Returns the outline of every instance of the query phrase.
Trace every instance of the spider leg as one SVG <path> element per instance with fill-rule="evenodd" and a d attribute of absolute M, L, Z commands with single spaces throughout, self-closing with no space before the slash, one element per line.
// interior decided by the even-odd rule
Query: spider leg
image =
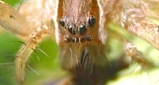
<path fill-rule="evenodd" d="M 0 25 L 6 29 L 19 36 L 20 37 L 24 38 L 28 36 L 32 31 L 33 30 L 29 28 L 31 28 L 30 26 L 30 22 L 27 21 L 25 17 L 24 19 L 24 16 L 19 13 L 16 9 L 13 9 L 15 8 L 2 1 L 0 1 L 0 14 L 1 12 L 0 17 Z"/>
<path fill-rule="evenodd" d="M 132 59 L 133 60 L 140 64 L 141 66 L 145 68 L 146 66 L 146 68 L 149 67 L 155 66 L 153 64 L 146 59 L 142 53 L 138 51 L 135 45 L 132 45 L 134 44 L 129 41 L 124 41 L 124 50 L 127 56 L 131 57 Z"/>
<path fill-rule="evenodd" d="M 30 35 L 30 39 L 26 42 L 27 43 L 23 45 L 22 48 L 21 48 L 16 56 L 15 62 L 16 68 L 16 75 L 17 81 L 18 81 L 20 85 L 23 84 L 25 72 L 26 61 L 27 62 L 31 54 L 34 50 L 34 48 L 35 50 L 37 46 L 41 41 L 41 39 L 42 41 L 44 37 L 47 33 L 47 28 L 44 24 L 43 26 L 39 28 Z"/>
<path fill-rule="evenodd" d="M 123 24 L 122 26 L 128 30 L 129 31 L 133 33 L 141 38 L 146 40 L 147 41 L 152 45 L 159 50 L 159 44 L 158 39 L 159 41 L 158 23 L 159 18 L 158 14 L 154 9 L 153 11 L 151 7 L 153 7 L 153 9 L 158 8 L 159 8 L 159 6 L 154 4 L 159 2 L 158 0 L 151 1 L 147 0 L 142 0 L 144 1 L 139 1 L 138 3 L 128 2 L 132 4 L 132 7 L 128 8 L 127 6 L 127 9 L 125 5 L 125 8 L 124 6 L 121 12 L 122 19 L 121 24 Z M 145 4 L 147 3 L 152 3 L 150 4 Z"/>

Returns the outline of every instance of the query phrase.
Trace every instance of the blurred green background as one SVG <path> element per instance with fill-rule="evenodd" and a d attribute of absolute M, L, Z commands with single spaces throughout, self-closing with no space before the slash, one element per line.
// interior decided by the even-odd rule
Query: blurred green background
<path fill-rule="evenodd" d="M 19 2 L 23 0 L 1 0 L 3 1 L 13 6 L 14 6 L 19 3 L 21 3 Z"/>
<path fill-rule="evenodd" d="M 40 43 L 38 48 L 42 49 L 45 53 L 44 53 L 37 49 L 36 50 L 31 56 L 27 64 L 26 70 L 25 73 L 25 85 L 37 85 L 42 84 L 61 78 L 67 74 L 60 68 L 58 60 L 58 51 L 59 49 L 55 41 L 50 39 L 51 38 L 46 38 Z M 17 85 L 17 83 L 15 77 L 15 66 L 14 62 L 15 56 L 18 51 L 21 47 L 22 45 L 23 44 L 18 41 L 22 41 L 21 40 L 17 38 L 11 33 L 7 31 L 0 27 L 0 85 Z M 138 70 L 143 68 L 136 68 L 140 66 L 137 64 L 131 64 L 129 68 L 119 73 L 119 78 L 110 82 L 108 85 L 128 85 L 126 84 L 133 85 L 158 85 L 159 83 L 157 82 L 159 79 L 158 75 L 159 71 L 156 67 L 150 70 L 148 69 L 144 69 L 141 71 Z M 130 39 L 138 48 L 138 49 L 144 53 L 145 57 L 157 65 L 158 65 L 159 57 L 159 52 L 152 47 L 152 46 L 145 42 L 141 39 L 135 36 L 130 35 Z M 109 40 L 111 52 L 108 54 L 111 60 L 112 59 L 113 59 L 120 55 L 122 51 L 122 42 L 121 42 L 115 38 L 113 38 Z M 14 6 L 15 5 L 17 6 L 20 1 L 22 0 L 2 0 L 5 2 Z M 118 27 L 112 24 L 108 27 L 118 29 Z M 127 35 L 125 36 L 129 36 L 129 34 L 125 33 L 122 33 Z M 138 71 L 136 73 L 135 70 L 136 70 Z M 117 30 L 118 31 L 121 29 Z"/>

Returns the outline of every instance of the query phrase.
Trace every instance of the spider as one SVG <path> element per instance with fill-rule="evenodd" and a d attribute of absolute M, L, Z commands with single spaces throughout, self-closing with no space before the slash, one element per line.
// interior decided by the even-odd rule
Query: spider
<path fill-rule="evenodd" d="M 118 31 L 120 30 L 124 30 L 129 32 L 130 34 L 139 36 L 139 37 L 144 39 L 151 44 L 157 49 L 159 49 L 158 43 L 158 24 L 152 19 L 158 19 L 159 12 L 155 11 L 159 7 L 158 0 L 99 0 L 28 0 L 20 6 L 18 10 L 16 10 L 12 7 L 0 0 L 0 24 L 5 28 L 9 30 L 19 37 L 24 39 L 23 45 L 16 55 L 15 64 L 16 68 L 16 77 L 19 84 L 22 85 L 24 81 L 25 71 L 26 64 L 30 56 L 35 50 L 40 42 L 47 36 L 54 37 L 55 34 L 55 39 L 60 48 L 59 53 L 59 58 L 62 69 L 70 73 L 70 76 L 67 78 L 54 83 L 53 85 L 105 85 L 111 80 L 117 77 L 118 72 L 129 67 L 130 62 L 127 62 L 123 56 L 125 55 L 129 56 L 134 61 L 138 63 L 144 68 L 149 68 L 155 66 L 144 57 L 144 56 L 136 47 L 131 41 L 128 37 Z M 115 38 L 123 43 L 123 53 L 120 58 L 112 61 L 109 60 L 109 41 L 112 37 Z M 108 27 L 112 24 L 115 24 L 123 28 L 115 29 L 111 29 Z"/>

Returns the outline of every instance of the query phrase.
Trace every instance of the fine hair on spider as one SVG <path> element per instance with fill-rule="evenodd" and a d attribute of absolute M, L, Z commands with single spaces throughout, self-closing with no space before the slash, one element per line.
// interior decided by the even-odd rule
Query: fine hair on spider
<path fill-rule="evenodd" d="M 67 71 L 71 75 L 65 79 L 53 84 L 54 85 L 104 85 L 108 83 L 112 80 L 118 77 L 118 72 L 129 67 L 130 63 L 126 60 L 124 56 L 128 56 L 134 61 L 138 63 L 143 68 L 149 69 L 156 66 L 148 60 L 137 48 L 131 41 L 133 41 L 127 36 L 122 36 L 126 33 L 120 34 L 120 31 L 115 31 L 111 29 L 110 25 L 114 24 L 120 27 L 119 30 L 122 30 L 123 28 L 131 34 L 136 35 L 141 38 L 145 40 L 151 44 L 157 49 L 159 49 L 159 41 L 158 24 L 154 21 L 151 20 L 155 18 L 159 20 L 159 13 L 154 11 L 156 7 L 159 9 L 158 0 L 124 0 L 126 1 L 120 0 L 28 0 L 20 5 L 18 11 L 11 6 L 7 4 L 0 0 L 0 24 L 6 29 L 10 31 L 19 37 L 25 40 L 20 50 L 17 52 L 15 60 L 16 77 L 19 85 L 23 85 L 25 80 L 25 67 L 32 68 L 26 64 L 30 57 L 33 52 L 37 52 L 34 50 L 36 49 L 40 50 L 44 55 L 48 55 L 41 50 L 42 49 L 38 49 L 38 45 L 46 36 L 50 36 L 53 40 L 55 36 L 55 40 L 59 47 L 59 62 L 63 70 Z M 122 44 L 123 51 L 121 56 L 113 60 L 109 54 L 112 52 L 108 50 L 111 49 L 110 42 L 107 42 L 112 38 L 111 36 L 117 37 Z M 115 43 L 114 46 L 118 46 Z M 117 29 L 119 28 L 111 27 Z M 34 69 L 33 71 L 37 73 Z"/>

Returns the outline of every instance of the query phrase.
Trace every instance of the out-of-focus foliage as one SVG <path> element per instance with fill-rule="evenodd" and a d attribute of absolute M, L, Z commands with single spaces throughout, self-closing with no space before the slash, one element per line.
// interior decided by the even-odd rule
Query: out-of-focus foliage
<path fill-rule="evenodd" d="M 9 4 L 14 6 L 15 5 L 19 3 L 21 3 L 19 2 L 23 0 L 2 0 L 5 2 Z"/>

